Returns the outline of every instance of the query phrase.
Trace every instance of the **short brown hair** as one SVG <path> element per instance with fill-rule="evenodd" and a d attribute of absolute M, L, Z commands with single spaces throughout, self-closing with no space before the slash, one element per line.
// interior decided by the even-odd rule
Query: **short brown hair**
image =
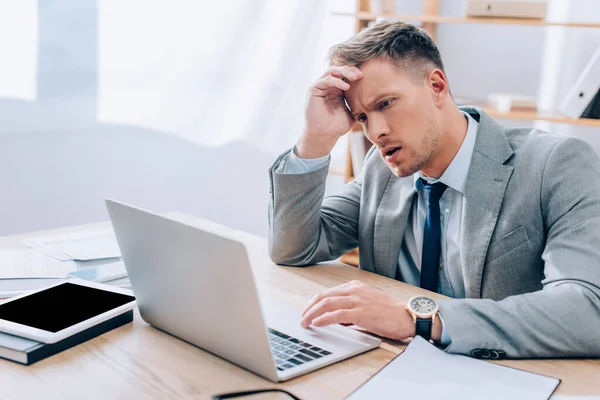
<path fill-rule="evenodd" d="M 425 30 L 405 22 L 382 21 L 364 29 L 351 38 L 344 42 L 333 46 L 330 50 L 328 58 L 331 65 L 352 65 L 357 67 L 370 60 L 379 58 L 390 60 L 401 68 L 410 72 L 415 79 L 423 78 L 432 67 L 439 69 L 445 74 L 443 63 L 438 49 L 433 40 Z"/>

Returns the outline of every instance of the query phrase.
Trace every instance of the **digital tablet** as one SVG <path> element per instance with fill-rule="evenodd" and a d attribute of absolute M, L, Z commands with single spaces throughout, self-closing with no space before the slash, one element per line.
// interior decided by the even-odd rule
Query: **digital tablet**
<path fill-rule="evenodd" d="M 54 343 L 130 310 L 135 307 L 135 298 L 131 290 L 75 279 L 46 287 L 30 293 L 14 297 L 0 305 L 0 331 L 45 343 Z"/>

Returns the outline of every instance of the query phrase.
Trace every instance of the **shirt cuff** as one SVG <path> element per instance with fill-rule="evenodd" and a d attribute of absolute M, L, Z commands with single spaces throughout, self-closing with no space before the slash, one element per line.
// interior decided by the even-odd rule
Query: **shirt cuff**
<path fill-rule="evenodd" d="M 295 152 L 296 150 L 295 146 L 282 161 L 275 172 L 282 174 L 299 174 L 312 172 L 326 166 L 330 159 L 330 155 L 313 159 L 303 159 L 298 157 Z"/>
<path fill-rule="evenodd" d="M 444 347 L 446 347 L 450 345 L 452 341 L 449 334 L 447 329 L 446 329 L 444 321 L 441 315 L 441 314 L 438 313 L 438 318 L 439 318 L 442 325 L 442 329 L 440 342 L 438 343 Z"/>

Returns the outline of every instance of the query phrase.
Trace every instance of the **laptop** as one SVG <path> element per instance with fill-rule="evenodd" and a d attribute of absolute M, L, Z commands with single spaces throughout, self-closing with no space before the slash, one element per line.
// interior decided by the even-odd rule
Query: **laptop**
<path fill-rule="evenodd" d="M 304 328 L 300 326 L 301 310 L 282 304 L 261 307 L 249 259 L 244 244 L 219 232 L 196 226 L 111 200 L 107 200 L 106 204 L 140 313 L 144 321 L 161 330 L 203 349 L 274 382 L 285 381 L 378 347 L 382 343 L 379 339 L 340 325 Z"/>

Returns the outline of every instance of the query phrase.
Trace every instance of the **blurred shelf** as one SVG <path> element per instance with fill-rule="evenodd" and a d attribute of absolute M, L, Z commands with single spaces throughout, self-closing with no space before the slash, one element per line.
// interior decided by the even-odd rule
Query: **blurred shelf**
<path fill-rule="evenodd" d="M 600 127 L 600 119 L 590 119 L 586 118 L 574 119 L 559 113 L 546 112 L 542 111 L 520 111 L 516 110 L 507 112 L 502 112 L 490 107 L 482 106 L 480 107 L 491 116 L 496 118 L 516 120 L 537 121 L 547 121 L 557 123 L 562 123 L 580 126 L 596 127 Z"/>
<path fill-rule="evenodd" d="M 543 19 L 509 18 L 475 17 L 446 16 L 434 15 L 411 15 L 389 14 L 375 14 L 367 12 L 349 13 L 338 12 L 333 15 L 354 16 L 360 21 L 373 21 L 379 17 L 409 21 L 415 21 L 427 23 L 448 23 L 471 24 L 490 24 L 513 25 L 548 26 L 576 27 L 585 28 L 600 28 L 600 22 L 596 23 L 565 22 L 551 21 L 547 21 Z"/>
<path fill-rule="evenodd" d="M 376 14 L 370 12 L 369 0 L 357 0 L 357 12 L 351 13 L 338 12 L 333 15 L 349 16 L 356 18 L 356 33 L 367 26 L 369 21 L 374 21 L 379 17 L 395 20 L 399 20 L 415 22 L 422 22 L 422 27 L 427 30 L 435 41 L 438 24 L 444 23 L 463 24 L 494 24 L 498 25 L 547 26 L 586 28 L 600 28 L 600 21 L 595 23 L 569 22 L 548 21 L 544 19 L 508 18 L 475 17 L 445 16 L 438 15 L 440 0 L 422 0 L 424 15 Z M 600 119 L 574 119 L 560 113 L 532 110 L 515 110 L 507 112 L 501 112 L 481 101 L 464 103 L 477 106 L 481 108 L 494 118 L 527 121 L 542 121 L 600 128 Z M 359 261 L 359 253 L 357 248 L 340 257 L 341 262 L 358 267 Z M 349 146 L 345 178 L 347 182 L 353 179 L 352 158 Z M 358 131 L 362 130 L 360 124 L 355 124 L 352 130 Z"/>
<path fill-rule="evenodd" d="M 358 249 L 355 249 L 351 251 L 342 256 L 340 259 L 343 263 L 353 266 L 358 267 L 359 263 L 359 254 Z"/>

